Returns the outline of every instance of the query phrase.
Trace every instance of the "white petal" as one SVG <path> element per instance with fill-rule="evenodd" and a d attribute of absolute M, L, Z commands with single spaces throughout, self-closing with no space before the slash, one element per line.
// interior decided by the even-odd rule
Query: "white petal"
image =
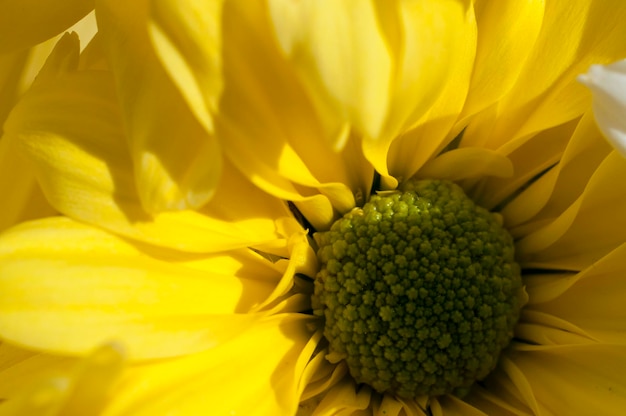
<path fill-rule="evenodd" d="M 593 109 L 594 115 L 600 129 L 606 137 L 611 143 L 622 155 L 626 156 L 626 59 L 609 65 L 592 65 L 587 74 L 582 75 L 578 78 L 582 83 L 589 87 L 593 95 Z"/>

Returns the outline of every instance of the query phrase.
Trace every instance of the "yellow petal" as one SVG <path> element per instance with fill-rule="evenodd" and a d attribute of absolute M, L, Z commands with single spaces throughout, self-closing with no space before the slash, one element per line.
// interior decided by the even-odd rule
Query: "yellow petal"
<path fill-rule="evenodd" d="M 98 348 L 82 360 L 72 360 L 51 356 L 36 356 L 2 372 L 3 379 L 9 378 L 17 387 L 3 395 L 3 399 L 8 398 L 0 407 L 0 415 L 6 416 L 11 415 L 19 416 L 26 415 L 51 415 L 82 416 L 87 410 L 91 414 L 98 414 L 109 398 L 109 394 L 123 367 L 123 355 L 117 346 L 106 345 Z"/>
<path fill-rule="evenodd" d="M 464 21 L 470 8 L 462 2 L 452 1 L 429 3 L 398 1 L 383 7 L 374 2 L 326 2 L 312 1 L 295 3 L 282 0 L 270 1 L 272 20 L 281 49 L 296 68 L 322 117 L 339 119 L 336 124 L 348 123 L 365 136 L 364 149 L 366 156 L 383 175 L 388 175 L 386 156 L 391 140 L 402 130 L 415 123 L 438 97 L 448 71 L 449 62 L 455 51 L 457 35 L 464 32 Z"/>
<path fill-rule="evenodd" d="M 351 377 L 347 376 L 335 385 L 322 396 L 323 398 L 315 410 L 315 414 L 326 415 L 336 415 L 334 414 L 345 415 L 354 414 L 361 410 L 365 410 L 369 408 L 372 394 L 370 387 L 359 388 Z"/>
<path fill-rule="evenodd" d="M 20 152 L 15 138 L 7 136 L 0 139 L 0 193 L 3 199 L 3 205 L 0 211 L 0 231 L 22 221 L 54 215 L 55 211 L 46 201 L 35 177 L 35 173 L 28 161 Z"/>
<path fill-rule="evenodd" d="M 626 265 L 623 260 L 626 253 L 626 244 L 621 246 L 574 277 L 567 279 L 557 279 L 545 282 L 542 278 L 528 282 L 528 290 L 532 301 L 534 293 L 541 294 L 547 290 L 552 294 L 551 299 L 546 299 L 542 302 L 534 302 L 533 308 L 559 317 L 581 328 L 594 337 L 604 342 L 626 344 L 626 308 L 624 308 L 622 299 L 626 289 L 623 277 L 626 270 Z"/>
<path fill-rule="evenodd" d="M 286 206 L 282 202 L 263 193 L 230 168 L 219 185 L 217 202 L 204 207 L 201 213 L 190 211 L 160 213 L 153 216 L 143 209 L 135 185 L 134 172 L 122 128 L 123 124 L 117 105 L 113 81 L 109 73 L 101 71 L 79 71 L 65 74 L 51 82 L 41 82 L 23 98 L 5 125 L 7 133 L 20 137 L 29 156 L 34 160 L 38 178 L 51 205 L 66 215 L 151 243 L 196 251 L 212 251 L 252 245 L 276 239 L 275 219 L 288 214 Z"/>
<path fill-rule="evenodd" d="M 559 161 L 578 123 L 578 119 L 544 131 L 528 140 L 518 148 L 508 154 L 508 157 L 513 164 L 514 174 L 510 177 L 489 177 L 480 182 L 479 192 L 472 195 L 473 199 L 482 206 L 491 209 L 501 204 L 514 195 L 539 176 Z M 471 129 L 471 125 L 466 132 Z"/>
<path fill-rule="evenodd" d="M 412 177 L 422 166 L 426 161 L 432 158 L 438 153 L 461 131 L 462 127 L 453 129 L 464 105 L 469 87 L 476 50 L 476 24 L 473 13 L 470 9 L 465 18 L 455 29 L 456 38 L 453 42 L 455 50 L 454 55 L 449 61 L 448 73 L 440 96 L 410 130 L 404 132 L 392 142 L 387 159 L 390 173 L 401 181 Z"/>
<path fill-rule="evenodd" d="M 558 164 L 527 188 L 501 211 L 507 222 L 509 228 L 515 236 L 522 236 L 537 227 L 527 223 L 518 231 L 514 227 L 529 220 L 533 223 L 540 223 L 554 218 L 578 198 L 583 191 L 590 177 L 601 162 L 608 154 L 612 150 L 602 137 L 597 128 L 590 113 L 586 113 L 578 124 Z"/>
<path fill-rule="evenodd" d="M 274 29 L 280 45 L 286 56 L 292 60 L 321 111 L 336 112 L 339 120 L 347 120 L 361 131 L 375 138 L 383 127 L 389 103 L 389 85 L 393 69 L 392 54 L 387 44 L 375 4 L 371 2 L 306 1 L 295 3 L 282 0 L 268 1 Z"/>
<path fill-rule="evenodd" d="M 464 136 L 464 142 L 471 145 L 474 140 L 484 141 L 486 147 L 498 149 L 507 154 L 523 144 L 527 139 L 536 133 L 558 125 L 578 117 L 590 103 L 590 95 L 576 79 L 579 74 L 586 72 L 590 65 L 596 63 L 608 63 L 626 56 L 626 46 L 622 40 L 626 37 L 626 27 L 622 23 L 626 17 L 626 3 L 619 0 L 568 1 L 560 0 L 546 3 L 542 26 L 534 48 L 526 62 L 515 84 L 498 105 L 498 117 L 486 121 L 472 134 Z"/>
<path fill-rule="evenodd" d="M 512 358 L 527 380 L 538 403 L 544 410 L 545 414 L 579 414 L 586 409 L 593 409 L 593 413 L 609 415 L 619 413 L 626 407 L 626 385 L 620 371 L 626 364 L 626 346 L 597 345 L 577 345 L 556 347 L 544 350 L 524 351 L 516 352 Z"/>
<path fill-rule="evenodd" d="M 498 388 L 502 389 L 506 396 L 513 396 L 513 402 L 517 402 L 528 407 L 534 415 L 542 413 L 538 410 L 539 406 L 535 397 L 531 384 L 517 364 L 508 356 L 501 356 L 499 360 L 498 367 L 494 374 L 498 380 L 494 384 L 499 384 Z"/>
<path fill-rule="evenodd" d="M 509 0 L 499 1 L 481 1 L 474 4 L 478 29 L 478 38 L 476 55 L 467 102 L 463 110 L 463 118 L 468 117 L 486 108 L 504 96 L 514 84 L 531 52 L 534 46 L 541 27 L 545 7 L 543 0 L 531 0 L 525 1 Z"/>
<path fill-rule="evenodd" d="M 447 395 L 440 398 L 434 398 L 431 402 L 431 411 L 433 416 L 486 416 L 486 414 L 467 403 L 451 395 Z"/>
<path fill-rule="evenodd" d="M 222 46 L 221 37 L 222 0 L 214 1 L 187 0 L 183 1 L 149 1 L 149 29 L 156 53 L 169 75 L 189 104 L 191 111 L 212 131 L 212 120 L 208 116 L 216 110 L 223 85 L 223 77 L 221 73 Z M 136 13 L 124 12 L 129 19 L 137 20 Z"/>
<path fill-rule="evenodd" d="M 47 378 L 23 390 L 20 395 L 4 402 L 0 407 L 0 416 L 23 416 L 28 415 L 57 416 L 69 389 L 69 381 L 65 378 Z"/>
<path fill-rule="evenodd" d="M 115 398 L 104 414 L 108 416 L 169 414 L 192 415 L 212 414 L 219 415 L 291 415 L 296 413 L 300 396 L 299 381 L 303 370 L 316 345 L 311 339 L 312 334 L 306 328 L 312 319 L 304 315 L 291 314 L 274 316 L 250 328 L 228 343 L 208 351 L 173 360 L 163 361 L 131 369 L 116 393 Z"/>
<path fill-rule="evenodd" d="M 479 386 L 473 386 L 469 396 L 463 398 L 464 400 L 489 415 L 516 416 L 528 416 L 529 412 L 521 406 L 517 406 L 513 405 L 512 400 L 507 400 L 492 389 Z M 493 374 L 490 378 L 493 379 Z"/>
<path fill-rule="evenodd" d="M 0 303 L 0 333 L 6 339 L 22 345 L 69 354 L 83 353 L 103 342 L 117 340 L 127 347 L 129 356 L 134 359 L 179 355 L 210 348 L 233 336 L 258 318 L 254 315 L 245 313 L 265 300 L 273 291 L 280 274 L 271 279 L 272 269 L 267 260 L 246 250 L 222 255 L 200 257 L 188 255 L 188 260 L 178 252 L 169 252 L 144 246 L 135 246 L 103 231 L 62 218 L 53 218 L 23 224 L 4 233 L 1 239 L 0 284 L 5 295 Z"/>
<path fill-rule="evenodd" d="M 86 409 L 94 413 L 99 412 L 107 404 L 115 384 L 118 380 L 124 368 L 124 353 L 121 347 L 113 344 L 109 344 L 98 348 L 83 360 L 72 379 L 72 388 L 59 413 L 65 416 L 80 416 L 85 414 Z"/>
<path fill-rule="evenodd" d="M 5 398 L 13 398 L 22 394 L 24 390 L 30 389 L 36 382 L 47 377 L 64 374 L 66 369 L 74 364 L 76 359 L 58 356 L 47 355 L 24 349 L 3 342 L 0 346 L 0 397 Z"/>
<path fill-rule="evenodd" d="M 225 152 L 236 167 L 258 186 L 274 196 L 293 201 L 304 201 L 321 193 L 327 200 L 325 204 L 342 213 L 355 206 L 355 194 L 368 195 L 374 171 L 363 156 L 359 145 L 351 135 L 349 128 L 342 123 L 334 129 L 328 128 L 320 119 L 303 86 L 276 46 L 262 2 L 233 1 L 225 3 L 223 14 L 223 56 L 224 86 L 216 128 Z M 195 41 L 200 47 L 205 48 L 203 34 L 198 32 Z M 341 149 L 337 149 L 332 142 L 336 139 L 342 142 Z M 328 210 L 322 217 L 328 217 Z"/>
<path fill-rule="evenodd" d="M 626 160 L 614 150 L 604 160 L 591 177 L 581 196 L 556 219 L 520 240 L 516 245 L 518 256 L 523 266 L 567 270 L 581 270 L 611 251 L 625 240 L 626 218 L 623 213 L 626 208 L 626 184 L 622 181 L 616 181 L 616 178 L 626 177 Z"/>
<path fill-rule="evenodd" d="M 511 162 L 507 157 L 488 149 L 480 148 L 462 148 L 449 151 L 444 153 L 433 160 L 425 164 L 418 174 L 418 177 L 448 179 L 446 180 L 457 181 L 479 177 L 487 176 L 510 177 L 513 173 L 513 166 Z"/>
<path fill-rule="evenodd" d="M 380 131 L 366 131 L 363 145 L 366 157 L 383 176 L 388 175 L 391 169 L 387 155 L 391 144 L 401 133 L 420 122 L 424 134 L 433 134 L 432 140 L 438 145 L 443 138 L 442 134 L 452 121 L 463 102 L 468 86 L 468 69 L 474 54 L 476 30 L 473 11 L 469 1 L 454 1 L 431 2 L 398 1 L 394 13 L 379 6 L 381 26 L 394 59 L 389 87 L 390 102 L 387 108 L 385 124 Z M 418 168 L 419 164 L 411 164 L 409 169 L 402 174 L 407 175 Z M 367 78 L 366 83 L 380 83 L 381 79 Z M 362 31 L 355 24 L 358 34 Z"/>
<path fill-rule="evenodd" d="M 94 5 L 94 0 L 65 0 L 61 2 L 53 0 L 7 0 L 2 2 L 0 13 L 0 53 L 4 53 L 33 46 L 55 36 L 71 26 L 91 11 Z"/>
<path fill-rule="evenodd" d="M 222 168 L 220 148 L 211 133 L 212 125 L 207 112 L 190 109 L 157 57 L 152 47 L 148 31 L 148 0 L 127 3 L 111 0 L 100 2 L 97 16 L 104 46 L 112 69 L 115 74 L 116 84 L 122 106 L 122 112 L 135 168 L 135 178 L 140 199 L 144 208 L 150 213 L 197 208 L 205 204 L 214 194 Z"/>

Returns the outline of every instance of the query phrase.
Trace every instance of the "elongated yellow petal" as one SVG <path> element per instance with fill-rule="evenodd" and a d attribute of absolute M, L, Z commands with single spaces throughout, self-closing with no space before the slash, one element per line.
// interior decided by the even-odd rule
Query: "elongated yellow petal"
<path fill-rule="evenodd" d="M 38 354 L 2 372 L 2 380 L 10 381 L 14 388 L 3 389 L 3 402 L 0 406 L 0 416 L 51 415 L 82 416 L 87 410 L 92 414 L 100 414 L 123 367 L 123 354 L 117 346 L 105 345 L 96 349 L 82 360 L 70 359 Z"/>
<path fill-rule="evenodd" d="M 558 0 L 545 3 L 545 11 L 541 29 L 531 53 L 515 84 L 498 105 L 498 115 L 494 118 L 486 120 L 472 133 L 464 136 L 464 142 L 470 144 L 483 143 L 490 148 L 499 148 L 507 154 L 520 146 L 530 137 L 538 132 L 558 125 L 578 117 L 590 103 L 591 96 L 575 78 L 586 71 L 590 65 L 596 63 L 609 63 L 626 56 L 626 46 L 622 40 L 626 35 L 626 26 L 622 24 L 626 16 L 626 3 L 619 0 L 574 0 Z M 567 39 L 563 43 L 557 39 Z"/>
<path fill-rule="evenodd" d="M 510 160 L 506 157 L 496 152 L 481 148 L 462 148 L 446 152 L 425 165 L 420 171 L 417 176 L 427 178 L 439 178 L 454 181 L 488 176 L 509 177 L 513 174 L 513 166 Z"/>
<path fill-rule="evenodd" d="M 396 1 L 384 6 L 371 1 L 333 2 L 306 1 L 297 3 L 279 0 L 269 2 L 278 41 L 284 53 L 297 69 L 322 116 L 326 118 L 332 117 L 348 123 L 365 136 L 364 152 L 376 169 L 384 175 L 388 174 L 386 155 L 391 141 L 400 131 L 413 124 L 424 114 L 440 93 L 444 77 L 448 74 L 449 62 L 455 51 L 456 34 L 464 32 L 464 22 L 469 6 L 460 1 L 429 2 Z"/>
<path fill-rule="evenodd" d="M 543 131 L 528 140 L 522 145 L 507 155 L 513 164 L 514 174 L 510 177 L 489 177 L 482 180 L 479 192 L 473 195 L 473 199 L 485 207 L 492 208 L 502 203 L 527 185 L 559 161 L 578 124 L 578 118 L 565 124 Z M 503 154 L 502 150 L 498 151 Z"/>
<path fill-rule="evenodd" d="M 94 6 L 94 0 L 65 0 L 61 2 L 53 0 L 4 0 L 0 6 L 0 48 L 0 53 L 4 53 L 33 46 L 55 36 L 71 26 L 91 11 Z"/>
<path fill-rule="evenodd" d="M 99 2 L 98 23 L 105 49 L 108 53 L 109 61 L 115 76 L 117 89 L 123 109 L 122 113 L 135 169 L 134 173 L 138 192 L 144 208 L 151 213 L 198 208 L 204 205 L 214 194 L 222 169 L 221 151 L 212 134 L 212 123 L 207 112 L 190 109 L 154 52 L 148 33 L 148 0 L 136 1 L 129 3 L 112 0 Z"/>
<path fill-rule="evenodd" d="M 462 128 L 453 128 L 463 108 L 470 85 L 470 79 L 476 51 L 476 24 L 473 12 L 470 8 L 464 19 L 456 24 L 452 35 L 456 36 L 451 42 L 454 46 L 454 52 L 448 63 L 448 73 L 440 95 L 427 112 L 416 122 L 412 119 L 413 124 L 410 130 L 396 137 L 391 144 L 387 158 L 390 172 L 394 177 L 405 180 L 411 177 L 421 168 L 424 163 L 433 157 L 440 151 L 460 132 Z"/>
<path fill-rule="evenodd" d="M 626 160 L 614 150 L 600 165 L 590 179 L 582 195 L 556 219 L 520 240 L 516 245 L 521 263 L 527 267 L 540 267 L 570 270 L 581 270 L 611 251 L 625 240 L 626 218 L 621 214 L 626 208 L 626 184 L 614 178 L 626 177 Z"/>
<path fill-rule="evenodd" d="M 13 398 L 21 395 L 22 391 L 31 388 L 37 381 L 53 375 L 60 375 L 64 373 L 67 368 L 75 364 L 76 359 L 65 357 L 42 354 L 31 350 L 22 349 L 10 344 L 3 342 L 0 346 L 0 396 L 4 398 Z"/>
<path fill-rule="evenodd" d="M 528 381 L 537 400 L 547 414 L 573 414 L 580 413 L 581 409 L 591 409 L 599 414 L 618 414 L 626 405 L 626 384 L 621 376 L 616 377 L 616 371 L 626 365 L 624 352 L 626 347 L 622 346 L 596 345 L 579 345 L 564 346 L 543 350 L 520 351 L 514 355 L 513 360 Z"/>
<path fill-rule="evenodd" d="M 374 2 L 368 1 L 361 2 L 305 1 L 296 3 L 282 0 L 269 2 L 273 25 L 282 50 L 301 72 L 309 91 L 322 111 L 337 112 L 339 126 L 342 119 L 349 121 L 360 130 L 373 137 L 377 137 L 384 124 L 390 99 L 389 89 L 393 67 L 392 52 L 386 42 Z"/>
<path fill-rule="evenodd" d="M 15 138 L 6 136 L 0 139 L 0 192 L 3 196 L 3 205 L 0 211 L 0 231 L 5 229 L 21 221 L 53 215 L 55 211 L 46 201 L 36 180 L 35 173 L 28 161 L 21 153 Z"/>
<path fill-rule="evenodd" d="M 355 194 L 366 195 L 370 189 L 373 172 L 350 133 L 349 127 L 342 124 L 333 129 L 323 123 L 297 76 L 289 66 L 275 44 L 262 2 L 232 1 L 224 5 L 223 64 L 225 84 L 219 110 L 220 114 L 217 132 L 225 151 L 236 166 L 259 187 L 277 197 L 308 204 L 307 200 L 320 194 L 327 200 L 313 202 L 333 209 L 325 210 L 316 226 L 328 226 L 334 210 L 342 213 L 355 206 Z M 194 41 L 206 49 L 200 32 Z M 342 142 L 341 148 L 337 149 L 332 142 L 336 139 Z"/>
<path fill-rule="evenodd" d="M 515 236 L 522 236 L 532 231 L 541 223 L 556 217 L 579 197 L 592 174 L 612 149 L 604 140 L 596 127 L 591 114 L 587 113 L 581 120 L 568 143 L 564 153 L 558 164 L 543 176 L 533 183 L 503 209 L 502 213 L 507 220 L 507 225 Z M 530 220 L 533 224 L 526 224 L 517 230 L 513 227 Z"/>
<path fill-rule="evenodd" d="M 463 111 L 463 118 L 470 116 L 488 107 L 506 94 L 516 81 L 525 63 L 534 47 L 542 24 L 545 5 L 543 0 L 529 0 L 525 1 L 511 0 L 487 1 L 476 2 L 475 9 L 478 28 L 478 37 L 477 50 L 468 98 Z"/>
<path fill-rule="evenodd" d="M 626 245 L 621 246 L 582 272 L 570 279 L 557 279 L 544 281 L 537 279 L 529 282 L 528 290 L 532 301 L 535 292 L 540 296 L 549 293 L 553 296 L 546 301 L 535 303 L 533 307 L 538 310 L 553 314 L 578 326 L 597 339 L 609 343 L 626 344 L 626 311 L 623 305 L 624 281 L 623 277 L 626 270 L 623 259 L 626 252 Z"/>
<path fill-rule="evenodd" d="M 115 398 L 104 414 L 108 416 L 134 415 L 138 416 L 173 413 L 184 415 L 214 414 L 219 415 L 239 414 L 244 415 L 290 415 L 296 413 L 299 399 L 298 383 L 306 361 L 315 347 L 315 343 L 310 342 L 312 335 L 305 327 L 311 322 L 310 316 L 295 315 L 278 315 L 256 325 L 241 334 L 230 342 L 212 350 L 178 359 L 160 362 L 132 369 L 119 387 Z"/>
<path fill-rule="evenodd" d="M 157 54 L 172 80 L 180 90 L 189 104 L 190 108 L 208 129 L 212 130 L 212 122 L 210 115 L 216 110 L 223 85 L 223 77 L 221 73 L 222 47 L 222 0 L 208 1 L 193 0 L 179 1 L 155 1 L 149 0 L 149 23 L 150 34 Z M 127 19 L 137 20 L 136 13 L 125 11 L 118 5 L 119 13 L 124 12 Z"/>
<path fill-rule="evenodd" d="M 68 354 L 82 353 L 103 342 L 117 340 L 127 347 L 130 358 L 147 358 L 178 355 L 210 348 L 233 336 L 257 319 L 254 314 L 243 314 L 266 299 L 274 289 L 276 279 L 262 279 L 268 261 L 259 256 L 255 256 L 233 253 L 234 263 L 244 264 L 237 271 L 220 257 L 193 258 L 193 264 L 186 266 L 180 254 L 157 251 L 148 247 L 134 246 L 111 234 L 61 217 L 24 224 L 4 233 L 1 240 L 1 283 L 5 295 L 0 303 L 0 333 L 4 338 L 23 345 Z"/>
<path fill-rule="evenodd" d="M 51 82 L 43 82 L 27 94 L 16 108 L 5 126 L 8 134 L 19 137 L 29 155 L 33 158 L 39 179 L 50 202 L 56 209 L 68 215 L 138 239 L 162 245 L 199 251 L 214 251 L 272 241 L 277 237 L 274 220 L 288 213 L 286 207 L 282 202 L 263 193 L 247 182 L 236 172 L 230 171 L 220 183 L 219 202 L 203 207 L 203 213 L 190 211 L 170 212 L 152 215 L 143 209 L 135 184 L 134 171 L 122 127 L 123 123 L 117 105 L 113 81 L 109 73 L 101 71 L 79 71 L 65 74 Z"/>
<path fill-rule="evenodd" d="M 366 410 L 370 405 L 372 394 L 370 387 L 359 389 L 354 381 L 349 377 L 345 377 L 339 382 L 324 394 L 321 401 L 315 410 L 315 414 L 327 415 L 338 414 L 354 414 L 361 410 Z"/>
<path fill-rule="evenodd" d="M 451 395 L 447 395 L 440 398 L 435 398 L 431 403 L 431 411 L 433 416 L 487 416 L 486 414 L 469 404 Z"/>

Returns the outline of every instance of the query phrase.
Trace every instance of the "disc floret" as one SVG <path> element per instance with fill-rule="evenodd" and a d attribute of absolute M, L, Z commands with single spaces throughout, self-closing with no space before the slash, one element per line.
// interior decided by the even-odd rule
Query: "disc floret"
<path fill-rule="evenodd" d="M 314 313 L 325 318 L 324 334 L 329 343 L 328 359 L 335 362 L 345 360 L 355 381 L 370 385 L 379 392 L 388 392 L 404 397 L 462 392 L 492 371 L 502 350 L 510 342 L 525 296 L 511 236 L 502 226 L 498 216 L 478 206 L 454 183 L 437 180 L 408 181 L 399 191 L 383 195 L 375 195 L 361 208 L 355 208 L 333 224 L 330 231 L 317 233 L 318 255 L 322 268 L 316 277 L 313 301 Z"/>

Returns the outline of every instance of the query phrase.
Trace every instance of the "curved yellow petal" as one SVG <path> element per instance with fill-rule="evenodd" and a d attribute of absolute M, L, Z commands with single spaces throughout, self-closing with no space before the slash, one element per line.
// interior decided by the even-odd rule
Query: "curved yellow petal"
<path fill-rule="evenodd" d="M 315 414 L 325 415 L 344 414 L 354 414 L 361 410 L 368 410 L 372 397 L 372 391 L 370 387 L 359 388 L 350 376 L 346 376 L 339 382 L 332 387 L 323 395 L 321 400 L 315 410 Z"/>
<path fill-rule="evenodd" d="M 583 409 L 591 409 L 598 414 L 618 414 L 626 405 L 626 384 L 619 370 L 626 365 L 626 347 L 613 345 L 592 344 L 590 345 L 576 345 L 556 347 L 542 350 L 517 351 L 512 358 L 516 365 L 523 373 L 538 403 L 546 414 L 578 414 Z"/>
<path fill-rule="evenodd" d="M 542 24 L 545 5 L 545 0 L 504 0 L 502 1 L 483 1 L 475 2 L 475 10 L 478 29 L 478 39 L 476 49 L 476 57 L 471 77 L 470 87 L 463 112 L 462 118 L 466 118 L 488 107 L 506 94 L 516 81 L 525 63 L 534 47 Z"/>
<path fill-rule="evenodd" d="M 47 202 L 36 180 L 35 173 L 28 161 L 21 153 L 14 137 L 7 136 L 0 139 L 0 193 L 3 199 L 3 205 L 0 211 L 0 231 L 22 221 L 54 215 L 55 211 Z"/>
<path fill-rule="evenodd" d="M 62 32 L 77 22 L 94 8 L 94 0 L 65 0 L 61 2 L 53 0 L 5 0 L 0 6 L 0 48 L 0 54 L 30 47 L 49 39 Z"/>
<path fill-rule="evenodd" d="M 282 51 L 294 63 L 317 106 L 324 115 L 335 113 L 338 126 L 344 119 L 369 136 L 377 137 L 384 124 L 390 99 L 389 88 L 393 69 L 392 53 L 389 49 L 381 23 L 375 3 L 370 1 L 357 2 L 313 1 L 291 2 L 283 0 L 272 0 L 268 2 L 274 29 Z"/>
<path fill-rule="evenodd" d="M 472 195 L 475 201 L 484 207 L 492 209 L 506 201 L 551 167 L 558 163 L 578 124 L 578 118 L 564 124 L 541 132 L 529 139 L 522 145 L 506 155 L 513 164 L 514 174 L 510 177 L 488 177 L 480 182 L 480 188 L 476 194 Z M 499 154 L 506 154 L 499 150 Z"/>
<path fill-rule="evenodd" d="M 497 116 L 486 120 L 471 134 L 466 134 L 462 140 L 469 145 L 483 142 L 486 147 L 502 150 L 506 155 L 522 145 L 530 137 L 539 132 L 566 122 L 580 116 L 590 103 L 591 96 L 584 86 L 575 80 L 578 75 L 585 72 L 591 64 L 609 63 L 626 56 L 626 46 L 622 40 L 626 37 L 626 27 L 622 23 L 626 17 L 626 3 L 619 0 L 574 0 L 558 0 L 545 3 L 545 11 L 540 32 L 534 47 L 513 87 L 499 103 Z M 557 40 L 567 38 L 567 43 Z"/>
<path fill-rule="evenodd" d="M 304 201 L 321 193 L 335 211 L 344 212 L 355 205 L 355 194 L 368 194 L 373 176 L 373 172 L 347 126 L 342 125 L 330 131 L 319 118 L 316 111 L 298 78 L 275 45 L 263 2 L 232 1 L 225 3 L 223 13 L 223 53 L 224 90 L 219 106 L 219 118 L 216 122 L 217 133 L 225 152 L 235 165 L 255 184 L 274 196 L 293 201 Z M 343 144 L 339 150 L 331 143 L 337 137 Z M 198 33 L 197 43 L 203 45 L 203 37 Z"/>
<path fill-rule="evenodd" d="M 515 245 L 520 262 L 525 267 L 534 267 L 567 270 L 581 270 L 593 263 L 611 251 L 625 240 L 626 218 L 623 213 L 626 208 L 626 184 L 614 178 L 626 177 L 626 160 L 614 150 L 605 159 L 591 177 L 581 196 L 558 217 L 522 239 Z"/>
<path fill-rule="evenodd" d="M 366 157 L 383 176 L 387 176 L 395 168 L 388 163 L 398 163 L 393 154 L 388 161 L 389 146 L 400 134 L 419 123 L 423 135 L 434 135 L 429 139 L 439 146 L 445 137 L 445 130 L 451 125 L 462 105 L 468 86 L 469 67 L 474 56 L 476 31 L 473 9 L 469 1 L 459 0 L 432 2 L 401 1 L 396 1 L 396 10 L 392 11 L 379 4 L 381 26 L 385 32 L 385 37 L 394 58 L 389 89 L 390 100 L 383 129 L 376 131 L 366 131 L 363 144 Z M 419 167 L 419 163 L 405 161 L 400 168 L 403 175 L 409 175 Z M 380 83 L 380 79 L 366 79 L 367 83 Z"/>
<path fill-rule="evenodd" d="M 602 137 L 594 123 L 591 113 L 586 113 L 578 124 L 563 154 L 558 163 L 505 206 L 501 212 L 505 218 L 510 231 L 517 237 L 522 237 L 537 227 L 536 223 L 541 223 L 554 218 L 575 201 L 583 191 L 589 179 L 603 159 L 607 156 L 611 149 Z"/>
<path fill-rule="evenodd" d="M 399 132 L 416 123 L 438 97 L 448 71 L 449 63 L 456 50 L 455 43 L 460 33 L 465 33 L 465 19 L 471 8 L 466 2 L 458 1 L 428 2 L 396 1 L 384 5 L 369 1 L 358 2 L 308 1 L 295 3 L 282 0 L 270 1 L 272 20 L 281 49 L 296 68 L 323 119 L 336 119 L 335 124 L 350 123 L 364 138 L 364 154 L 382 175 L 388 175 L 386 155 L 391 142 Z"/>
<path fill-rule="evenodd" d="M 513 172 L 513 166 L 510 160 L 505 156 L 489 149 L 479 148 L 461 148 L 446 152 L 424 165 L 418 173 L 418 177 L 429 178 L 437 178 L 455 181 L 487 176 L 508 177 L 512 176 Z"/>
<path fill-rule="evenodd" d="M 473 13 L 470 8 L 465 18 L 455 29 L 456 38 L 452 42 L 455 50 L 452 57 L 448 62 L 449 67 L 447 76 L 438 99 L 434 102 L 426 113 L 412 125 L 410 131 L 403 131 L 391 144 L 387 158 L 390 174 L 402 181 L 413 176 L 423 165 L 427 161 L 432 158 L 444 148 L 463 129 L 454 127 L 466 100 L 476 51 L 476 23 Z"/>
<path fill-rule="evenodd" d="M 134 174 L 140 199 L 145 210 L 151 213 L 200 208 L 213 196 L 222 171 L 221 149 L 212 134 L 212 123 L 206 112 L 198 112 L 189 107 L 162 65 L 153 49 L 149 35 L 149 7 L 148 0 L 127 3 L 111 0 L 103 0 L 98 3 L 98 24 L 111 67 L 114 73 L 132 158 L 135 168 Z"/>
<path fill-rule="evenodd" d="M 312 333 L 307 330 L 307 325 L 313 321 L 305 315 L 287 314 L 274 316 L 252 327 L 227 343 L 208 351 L 172 360 L 158 362 L 131 369 L 119 387 L 114 399 L 103 414 L 109 416 L 133 415 L 137 416 L 175 413 L 183 415 L 213 414 L 218 415 L 238 414 L 245 415 L 291 415 L 296 413 L 300 396 L 299 381 L 305 364 L 314 350 L 316 342 L 312 342 Z"/>
<path fill-rule="evenodd" d="M 615 250 L 572 278 L 566 279 L 536 279 L 529 282 L 527 288 L 532 302 L 535 292 L 539 295 L 532 305 L 533 309 L 552 314 L 569 322 L 579 327 L 595 338 L 603 342 L 612 343 L 626 344 L 626 309 L 623 305 L 623 294 L 626 289 L 623 277 L 626 270 L 626 265 L 623 260 L 626 253 L 626 245 L 622 244 Z M 545 292 L 550 292 L 550 298 L 539 298 Z"/>
<path fill-rule="evenodd" d="M 64 374 L 66 369 L 73 365 L 77 359 L 59 356 L 48 355 L 33 351 L 20 348 L 3 341 L 0 345 L 0 397 L 7 399 L 15 398 L 21 395 L 24 391 L 32 388 L 33 384 L 40 380 L 52 375 L 59 375 Z"/>
<path fill-rule="evenodd" d="M 111 390 L 121 373 L 124 362 L 123 353 L 118 346 L 104 345 L 95 350 L 82 360 L 72 360 L 51 356 L 37 356 L 24 362 L 17 366 L 1 373 L 3 378 L 7 377 L 19 387 L 3 396 L 3 402 L 0 406 L 0 416 L 54 415 L 79 416 L 86 414 L 99 414 L 110 397 Z"/>
<path fill-rule="evenodd" d="M 219 201 L 203 207 L 202 212 L 187 211 L 163 213 L 152 215 L 144 210 L 135 185 L 134 172 L 123 130 L 123 124 L 117 103 L 113 81 L 109 73 L 101 71 L 80 71 L 67 73 L 49 82 L 41 82 L 23 98 L 5 125 L 8 134 L 19 136 L 28 154 L 35 162 L 38 177 L 50 203 L 62 213 L 131 237 L 156 244 L 195 251 L 217 251 L 267 242 L 277 239 L 275 220 L 289 213 L 284 203 L 261 192 L 231 168 L 221 181 L 217 192 Z"/>
<path fill-rule="evenodd" d="M 480 386 L 474 386 L 468 396 L 464 397 L 464 400 L 489 415 L 516 416 L 527 416 L 531 413 L 521 405 L 515 405 L 513 400 L 508 400 L 492 388 L 487 388 Z"/>
<path fill-rule="evenodd" d="M 222 0 L 212 1 L 186 0 L 184 1 L 149 1 L 149 33 L 157 55 L 166 70 L 189 104 L 191 110 L 202 122 L 211 131 L 213 126 L 210 115 L 215 112 L 223 86 L 223 77 L 221 73 L 222 47 Z M 128 13 L 128 18 L 137 16 Z"/>
<path fill-rule="evenodd" d="M 5 295 L 0 302 L 0 334 L 6 339 L 30 347 L 69 354 L 83 353 L 102 342 L 117 340 L 127 348 L 129 357 L 135 359 L 179 355 L 215 347 L 259 318 L 245 313 L 262 302 L 271 294 L 280 275 L 273 279 L 262 279 L 264 266 L 268 261 L 257 255 L 232 253 L 232 263 L 240 263 L 237 271 L 220 256 L 191 257 L 192 264 L 187 265 L 180 253 L 157 250 L 148 246 L 134 246 L 111 234 L 60 217 L 23 224 L 4 233 L 0 241 L 1 273 L 0 284 Z"/>
<path fill-rule="evenodd" d="M 430 410 L 433 416 L 487 416 L 487 414 L 460 399 L 451 395 L 447 395 L 439 398 L 435 398 L 431 401 Z"/>

